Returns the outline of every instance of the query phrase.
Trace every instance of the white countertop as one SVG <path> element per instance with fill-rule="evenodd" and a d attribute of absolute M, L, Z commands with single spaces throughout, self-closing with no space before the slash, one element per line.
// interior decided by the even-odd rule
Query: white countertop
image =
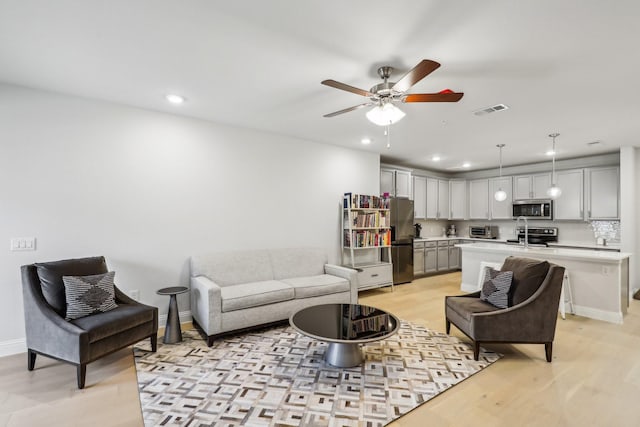
<path fill-rule="evenodd" d="M 590 243 L 586 242 L 568 241 L 560 241 L 562 242 L 548 243 L 549 247 L 582 249 L 612 251 L 620 251 L 620 244 L 597 245 L 595 242 Z M 442 236 L 440 237 L 434 237 L 416 238 L 414 242 L 420 242 L 452 240 L 468 240 L 490 244 L 494 244 L 498 243 L 506 245 L 507 239 L 493 239 L 471 238 L 465 236 L 449 237 Z"/>
<path fill-rule="evenodd" d="M 473 243 L 466 243 L 455 245 L 463 250 L 480 251 L 498 253 L 506 253 L 516 255 L 524 255 L 529 254 L 541 257 L 592 260 L 597 260 L 603 262 L 619 262 L 630 257 L 633 254 L 613 251 L 600 251 L 589 249 L 563 248 L 561 247 L 530 247 L 526 249 L 517 245 L 499 245 L 485 242 L 479 243 Z"/>

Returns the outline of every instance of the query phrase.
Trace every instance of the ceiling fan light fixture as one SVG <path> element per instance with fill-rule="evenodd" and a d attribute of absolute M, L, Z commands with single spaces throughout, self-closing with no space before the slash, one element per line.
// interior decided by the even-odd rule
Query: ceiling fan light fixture
<path fill-rule="evenodd" d="M 390 102 L 385 102 L 381 104 L 376 106 L 366 113 L 368 120 L 375 124 L 379 126 L 387 126 L 395 123 L 402 119 L 406 114 L 401 110 Z"/>

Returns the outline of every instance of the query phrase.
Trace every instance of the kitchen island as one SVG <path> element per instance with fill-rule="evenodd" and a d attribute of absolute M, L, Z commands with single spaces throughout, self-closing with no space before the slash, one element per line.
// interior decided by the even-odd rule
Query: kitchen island
<path fill-rule="evenodd" d="M 564 267 L 568 275 L 573 304 L 573 312 L 577 315 L 621 324 L 629 303 L 629 283 L 628 262 L 630 253 L 581 249 L 551 248 L 533 247 L 525 248 L 521 246 L 489 243 L 468 243 L 457 245 L 462 251 L 462 279 L 461 290 L 468 292 L 478 291 L 478 280 L 481 262 L 502 263 L 507 256 L 517 256 L 545 260 Z"/>

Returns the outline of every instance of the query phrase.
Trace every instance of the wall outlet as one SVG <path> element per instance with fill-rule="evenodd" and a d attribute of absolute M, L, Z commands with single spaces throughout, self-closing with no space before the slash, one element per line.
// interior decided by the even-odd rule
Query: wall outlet
<path fill-rule="evenodd" d="M 140 297 L 140 291 L 138 290 L 130 290 L 129 292 L 129 296 L 133 299 L 137 301 L 139 301 Z"/>
<path fill-rule="evenodd" d="M 35 237 L 21 237 L 19 238 L 11 238 L 10 243 L 10 251 L 36 251 L 36 241 Z"/>

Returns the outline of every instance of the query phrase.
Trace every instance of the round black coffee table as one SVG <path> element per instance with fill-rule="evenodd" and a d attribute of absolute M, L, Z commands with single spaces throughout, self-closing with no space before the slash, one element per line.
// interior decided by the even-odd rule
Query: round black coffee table
<path fill-rule="evenodd" d="M 343 304 L 325 304 L 304 308 L 293 314 L 289 320 L 292 327 L 301 334 L 329 343 L 325 356 L 325 361 L 331 365 L 338 367 L 351 367 L 359 365 L 363 362 L 363 356 L 359 344 L 381 340 L 389 337 L 397 332 L 400 326 L 400 320 L 392 314 L 377 308 L 363 305 Z"/>

